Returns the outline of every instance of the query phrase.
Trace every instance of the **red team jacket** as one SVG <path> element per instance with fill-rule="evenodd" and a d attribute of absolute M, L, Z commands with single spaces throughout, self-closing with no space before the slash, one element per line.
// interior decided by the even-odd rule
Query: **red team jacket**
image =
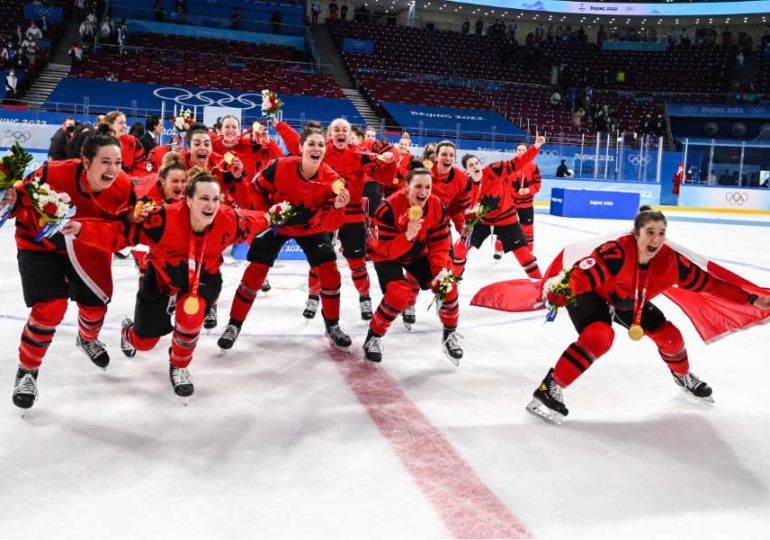
<path fill-rule="evenodd" d="M 115 221 L 107 222 L 100 220 L 82 220 L 82 229 L 75 242 L 99 248 L 109 254 L 130 245 L 144 244 L 149 247 L 149 262 L 155 267 L 160 291 L 170 294 L 188 291 L 188 267 L 190 236 L 195 238 L 195 254 L 199 258 L 205 241 L 205 251 L 202 258 L 201 282 L 207 282 L 206 277 L 218 274 L 223 262 L 222 253 L 229 245 L 250 241 L 254 235 L 268 228 L 264 212 L 244 210 L 235 210 L 225 205 L 220 206 L 212 224 L 205 234 L 193 234 L 190 223 L 189 209 L 184 200 L 171 205 L 164 205 L 140 224 L 131 224 Z"/>
<path fill-rule="evenodd" d="M 481 222 L 486 225 L 499 226 L 510 225 L 518 222 L 515 199 L 517 192 L 514 180 L 515 173 L 534 159 L 538 152 L 537 148 L 531 145 L 521 157 L 515 157 L 510 160 L 497 162 L 487 166 L 483 170 L 483 175 L 477 197 L 477 202 L 490 209 Z"/>
<path fill-rule="evenodd" d="M 256 176 L 251 185 L 253 209 L 267 211 L 272 205 L 285 201 L 291 202 L 297 212 L 296 216 L 280 226 L 277 232 L 286 236 L 307 236 L 321 232 L 335 231 L 345 223 L 345 207 L 338 209 L 334 208 L 335 195 L 332 190 L 332 183 L 341 176 L 330 167 L 322 164 L 316 175 L 311 178 L 304 178 L 300 173 L 301 157 L 291 156 L 274 160 Z"/>
<path fill-rule="evenodd" d="M 331 166 L 346 182 L 350 195 L 350 201 L 345 210 L 345 223 L 363 223 L 365 219 L 362 200 L 363 189 L 366 177 L 381 167 L 383 162 L 377 159 L 376 154 L 365 152 L 349 147 L 345 150 L 341 151 L 337 149 L 331 144 L 327 144 L 326 153 L 324 159 L 324 164 Z"/>
<path fill-rule="evenodd" d="M 582 259 L 575 264 L 570 279 L 570 284 L 574 295 L 590 292 L 594 292 L 621 311 L 629 311 L 634 309 L 634 296 L 637 286 L 641 289 L 647 278 L 647 301 L 674 286 L 697 292 L 703 292 L 741 304 L 747 303 L 749 294 L 739 287 L 715 278 L 686 257 L 665 244 L 645 269 L 639 266 L 636 239 L 630 234 L 603 244 L 594 250 L 591 255 Z"/>
<path fill-rule="evenodd" d="M 146 150 L 135 136 L 127 134 L 120 136 L 120 141 L 122 152 L 122 164 L 123 170 L 131 176 L 142 176 L 147 174 L 153 170 L 151 164 L 148 166 Z"/>
<path fill-rule="evenodd" d="M 471 206 L 471 181 L 463 171 L 457 167 L 452 167 L 447 174 L 439 176 L 437 172 L 437 166 L 434 164 L 432 171 L 432 194 L 436 196 L 446 205 L 449 219 L 454 223 L 456 230 L 461 231 L 465 222 L 465 211 Z"/>
<path fill-rule="evenodd" d="M 416 237 L 411 241 L 407 240 L 406 235 L 407 226 L 409 221 L 406 191 L 399 191 L 385 200 L 375 212 L 373 222 L 378 231 L 376 238 L 369 246 L 371 259 L 375 262 L 395 261 L 405 265 L 427 256 L 434 276 L 449 265 L 449 254 L 451 239 L 445 206 L 434 194 L 430 196 L 424 208 L 423 222 L 422 227 Z"/>
<path fill-rule="evenodd" d="M 212 139 L 212 143 L 214 152 L 222 156 L 229 152 L 240 159 L 244 165 L 244 177 L 247 182 L 252 181 L 256 174 L 266 167 L 270 160 L 280 157 L 284 155 L 279 146 L 271 140 L 263 144 L 257 144 L 251 141 L 251 131 L 248 131 L 239 138 L 237 143 L 231 148 L 225 147 L 222 137 L 216 137 Z"/>
<path fill-rule="evenodd" d="M 541 188 L 541 175 L 536 163 L 530 162 L 523 166 L 516 172 L 513 180 L 514 196 L 515 203 L 517 207 L 527 208 L 533 206 L 534 198 Z M 525 195 L 520 194 L 519 190 L 523 188 L 529 188 L 529 193 Z"/>

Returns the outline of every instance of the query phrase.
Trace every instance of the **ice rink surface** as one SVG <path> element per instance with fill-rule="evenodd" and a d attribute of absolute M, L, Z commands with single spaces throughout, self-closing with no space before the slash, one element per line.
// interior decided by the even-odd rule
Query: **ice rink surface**
<path fill-rule="evenodd" d="M 385 338 L 385 359 L 377 372 L 363 365 L 361 347 L 367 326 L 358 318 L 357 297 L 344 262 L 341 325 L 354 339 L 350 355 L 329 348 L 319 318 L 306 324 L 301 315 L 306 293 L 306 262 L 279 262 L 269 276 L 274 290 L 259 297 L 233 350 L 222 357 L 216 345 L 244 264 L 229 259 L 225 266 L 219 328 L 202 336 L 190 369 L 197 391 L 184 408 L 168 384 L 167 336 L 154 351 L 127 360 L 119 350 L 119 320 L 133 313 L 137 271 L 124 261 L 115 265 L 116 291 L 101 338 L 108 345 L 113 362 L 103 372 L 75 348 L 76 309 L 71 306 L 40 371 L 38 403 L 23 419 L 10 400 L 19 338 L 25 317 L 10 222 L 0 232 L 0 335 L 5 351 L 0 373 L 5 395 L 0 415 L 0 538 L 510 538 L 764 538 L 770 528 L 770 325 L 755 327 L 705 346 L 682 311 L 661 296 L 655 301 L 686 336 L 692 370 L 714 388 L 715 405 L 690 401 L 675 385 L 650 341 L 632 342 L 619 327 L 613 349 L 564 393 L 570 415 L 561 427 L 544 424 L 524 411 L 531 393 L 576 334 L 565 314 L 545 326 L 542 313 L 509 314 L 468 306 L 472 295 L 484 284 L 525 275 L 511 255 L 496 263 L 489 243 L 471 254 L 461 292 L 461 328 L 466 355 L 458 369 L 446 362 L 440 348 L 440 324 L 425 292 L 419 297 L 417 326 L 409 333 L 397 320 Z M 770 286 L 770 216 L 670 213 L 669 238 L 714 260 L 760 285 Z M 629 228 L 627 222 L 568 219 L 537 213 L 535 251 L 543 269 L 566 243 Z M 373 300 L 380 301 L 379 289 L 373 282 Z"/>

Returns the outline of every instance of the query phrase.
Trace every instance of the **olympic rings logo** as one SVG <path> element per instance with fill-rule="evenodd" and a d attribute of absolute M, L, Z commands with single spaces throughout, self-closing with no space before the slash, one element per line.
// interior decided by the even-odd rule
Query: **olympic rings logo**
<path fill-rule="evenodd" d="M 729 191 L 725 195 L 726 201 L 730 204 L 741 206 L 747 202 L 749 198 L 748 192 L 738 191 L 733 192 Z"/>
<path fill-rule="evenodd" d="M 164 100 L 170 100 L 177 104 L 190 107 L 205 106 L 215 106 L 241 108 L 247 110 L 259 107 L 261 110 L 262 96 L 258 93 L 245 93 L 235 96 L 225 91 L 219 90 L 204 90 L 196 93 L 184 88 L 172 87 L 162 87 L 153 91 L 153 95 L 158 98 Z"/>
<path fill-rule="evenodd" d="M 559 156 L 559 152 L 556 150 L 541 150 L 538 155 L 541 157 L 548 158 L 554 158 Z"/>
<path fill-rule="evenodd" d="M 27 131 L 16 131 L 6 130 L 4 137 L 5 141 L 11 139 L 19 142 L 20 143 L 24 143 L 28 141 L 32 136 L 31 132 Z"/>
<path fill-rule="evenodd" d="M 53 11 L 53 7 L 48 7 L 38 4 L 33 4 L 33 8 L 35 11 L 36 18 L 40 18 L 44 16 L 48 18 L 52 15 Z"/>
<path fill-rule="evenodd" d="M 650 155 L 645 155 L 643 158 L 636 154 L 633 154 L 628 157 L 628 161 L 635 166 L 643 165 L 647 165 L 651 162 L 652 158 Z"/>

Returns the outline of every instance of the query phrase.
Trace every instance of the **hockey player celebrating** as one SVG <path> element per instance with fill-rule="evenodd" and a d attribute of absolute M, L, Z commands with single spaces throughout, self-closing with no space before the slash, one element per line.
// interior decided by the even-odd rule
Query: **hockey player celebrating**
<path fill-rule="evenodd" d="M 270 225 L 264 212 L 234 209 L 221 203 L 221 189 L 215 177 L 202 173 L 192 177 L 186 188 L 185 201 L 162 207 L 141 224 L 128 228 L 119 223 L 83 220 L 72 221 L 64 227 L 62 233 L 77 235 L 76 243 L 84 243 L 114 251 L 140 243 L 149 246 L 148 267 L 137 294 L 134 319 L 124 319 L 121 328 L 121 349 L 126 356 L 133 357 L 137 350 L 146 351 L 153 349 L 162 336 L 174 332 L 169 354 L 169 378 L 175 394 L 185 399 L 194 393 L 194 387 L 188 368 L 191 362 L 203 322 L 206 307 L 218 297 L 222 284 L 221 268 L 223 251 L 232 244 L 247 241 Z M 173 325 L 170 306 L 176 304 Z"/>
<path fill-rule="evenodd" d="M 339 324 L 340 291 L 341 279 L 329 231 L 338 229 L 345 221 L 345 209 L 350 199 L 350 194 L 337 172 L 323 163 L 326 147 L 325 134 L 319 123 L 310 123 L 304 129 L 300 139 L 300 156 L 292 156 L 273 160 L 252 182 L 254 208 L 266 211 L 280 205 L 291 207 L 294 215 L 275 224 L 274 234 L 269 233 L 253 240 L 246 258 L 250 263 L 244 273 L 232 304 L 229 322 L 217 344 L 224 350 L 232 348 L 255 299 L 256 295 L 285 242 L 294 237 L 320 279 L 320 294 L 326 335 L 334 346 L 347 349 L 352 343 L 350 337 L 342 331 Z"/>
<path fill-rule="evenodd" d="M 73 246 L 59 233 L 46 238 L 40 237 L 42 220 L 27 194 L 25 185 L 33 182 L 67 196 L 75 210 L 74 216 L 118 220 L 119 226 L 124 226 L 123 219 L 132 219 L 135 199 L 129 176 L 121 168 L 121 145 L 117 139 L 106 135 L 93 135 L 85 140 L 81 159 L 49 162 L 29 176 L 23 184 L 7 191 L 5 203 L 12 206 L 10 217 L 16 217 L 16 240 L 24 301 L 31 311 L 22 333 L 19 349 L 19 367 L 13 392 L 13 403 L 19 407 L 27 409 L 33 406 L 37 397 L 37 378 L 43 359 L 66 312 L 70 297 L 78 304 L 78 329 L 76 344 L 96 366 L 105 369 L 110 361 L 107 350 L 98 338 L 112 293 L 111 253 L 86 246 Z M 147 215 L 140 213 L 139 220 Z"/>
<path fill-rule="evenodd" d="M 552 306 L 565 306 L 579 335 L 577 340 L 566 349 L 535 392 L 526 410 L 551 422 L 560 423 L 568 413 L 561 391 L 571 384 L 611 347 L 614 337 L 612 322 L 625 326 L 633 341 L 647 336 L 657 345 L 660 356 L 673 375 L 674 382 L 688 394 L 711 402 L 712 388 L 691 372 L 686 348 L 681 333 L 650 300 L 662 293 L 694 296 L 690 291 L 707 295 L 690 302 L 695 311 L 704 312 L 709 296 L 720 302 L 720 324 L 729 319 L 721 314 L 725 311 L 733 311 L 734 319 L 740 319 L 739 314 L 754 322 L 770 315 L 764 311 L 770 309 L 770 295 L 718 266 L 712 266 L 728 279 L 741 282 L 741 287 L 718 278 L 686 255 L 686 250 L 666 243 L 666 218 L 662 213 L 643 206 L 635 219 L 632 233 L 602 244 L 588 256 L 581 259 L 569 270 L 546 282 L 543 295 Z"/>
<path fill-rule="evenodd" d="M 372 244 L 370 254 L 375 266 L 383 296 L 371 322 L 364 346 L 365 358 L 371 362 L 381 362 L 383 350 L 381 340 L 392 322 L 408 305 L 412 292 L 412 285 L 405 276 L 405 270 L 417 281 L 422 289 L 438 291 L 442 275 L 449 275 L 451 237 L 445 208 L 439 198 L 432 194 L 432 183 L 431 172 L 416 162 L 420 167 L 413 168 L 407 175 L 405 189 L 394 194 L 382 203 L 375 213 L 374 222 L 379 231 L 378 236 Z M 463 353 L 456 330 L 459 317 L 458 289 L 454 285 L 440 301 L 439 316 L 444 326 L 442 345 L 445 354 L 452 363 L 458 365 Z"/>

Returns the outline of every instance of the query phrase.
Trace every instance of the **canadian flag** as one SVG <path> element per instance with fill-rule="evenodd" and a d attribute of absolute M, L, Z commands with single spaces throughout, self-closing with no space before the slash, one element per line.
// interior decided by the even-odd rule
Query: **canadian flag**
<path fill-rule="evenodd" d="M 598 237 L 565 247 L 551 263 L 541 281 L 533 282 L 528 279 L 509 280 L 490 284 L 480 289 L 471 300 L 471 305 L 509 312 L 522 312 L 546 309 L 542 299 L 542 288 L 545 281 L 587 256 L 600 245 L 628 233 L 619 233 Z M 770 310 L 763 310 L 748 304 L 738 304 L 709 294 L 699 293 L 677 287 L 673 287 L 662 293 L 679 306 L 692 322 L 703 341 L 709 343 L 730 333 L 770 320 Z M 707 257 L 695 253 L 666 239 L 667 246 L 685 256 L 714 277 L 742 288 L 752 294 L 765 295 L 770 294 L 770 289 L 760 287 L 721 266 Z"/>

